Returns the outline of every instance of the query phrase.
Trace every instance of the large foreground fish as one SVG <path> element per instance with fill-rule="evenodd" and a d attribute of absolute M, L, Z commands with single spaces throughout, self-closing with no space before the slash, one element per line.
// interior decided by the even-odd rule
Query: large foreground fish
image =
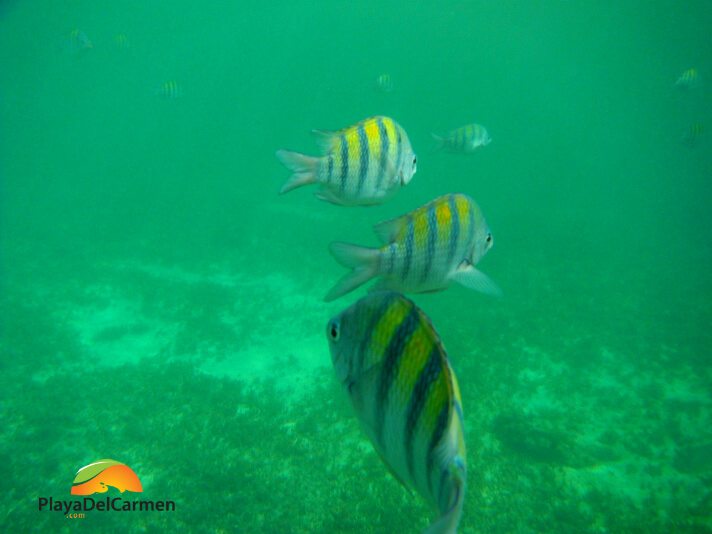
<path fill-rule="evenodd" d="M 325 297 L 325 301 L 331 301 L 353 290 L 375 277 L 380 277 L 379 288 L 408 292 L 426 292 L 444 289 L 453 281 L 488 294 L 499 295 L 500 291 L 496 284 L 474 267 L 493 245 L 493 238 L 481 211 L 472 199 L 462 194 L 449 194 L 438 198 L 405 215 L 376 225 L 374 229 L 383 244 L 380 248 L 369 248 L 341 242 L 330 243 L 330 251 L 337 261 L 352 270 L 339 281 Z"/>
<path fill-rule="evenodd" d="M 318 184 L 322 187 L 316 194 L 317 198 L 339 205 L 370 205 L 382 203 L 396 193 L 398 189 L 408 184 L 415 172 L 417 160 L 405 130 L 391 118 L 382 116 L 372 117 L 339 131 L 314 130 L 323 151 L 322 157 L 313 157 L 285 150 L 277 150 L 276 155 L 282 164 L 294 173 L 280 190 L 280 195 L 306 184 Z"/>
<path fill-rule="evenodd" d="M 427 534 L 456 532 L 462 511 L 466 482 L 466 456 L 463 432 L 463 415 L 458 384 L 442 344 L 428 317 L 409 299 L 395 292 L 374 292 L 363 298 L 329 321 L 326 332 L 337 377 L 348 393 L 354 409 L 374 447 L 395 477 L 407 487 L 415 489 L 437 512 L 439 518 L 427 529 Z"/>

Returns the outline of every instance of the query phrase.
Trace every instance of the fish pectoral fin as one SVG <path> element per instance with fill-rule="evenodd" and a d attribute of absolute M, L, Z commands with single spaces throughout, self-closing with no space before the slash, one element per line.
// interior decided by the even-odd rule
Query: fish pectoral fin
<path fill-rule="evenodd" d="M 333 131 L 317 129 L 313 129 L 312 133 L 323 155 L 332 151 L 335 141 L 335 137 L 339 135 L 339 133 Z"/>
<path fill-rule="evenodd" d="M 492 296 L 501 297 L 502 292 L 495 282 L 468 262 L 462 262 L 451 276 L 452 280 L 466 287 Z"/>
<path fill-rule="evenodd" d="M 373 226 L 374 231 L 379 239 L 384 245 L 395 241 L 397 237 L 405 228 L 408 222 L 408 215 L 380 222 Z"/>

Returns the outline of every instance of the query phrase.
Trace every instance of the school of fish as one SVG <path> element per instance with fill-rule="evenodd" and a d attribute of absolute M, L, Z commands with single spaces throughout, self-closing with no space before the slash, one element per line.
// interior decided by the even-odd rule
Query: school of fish
<path fill-rule="evenodd" d="M 436 515 L 426 534 L 455 534 L 463 513 L 467 474 L 463 407 L 457 378 L 439 336 L 427 314 L 403 293 L 437 292 L 447 289 L 453 282 L 493 297 L 503 295 L 497 284 L 476 267 L 493 246 L 494 239 L 480 206 L 466 193 L 448 193 L 406 213 L 373 225 L 380 245 L 371 247 L 336 241 L 327 246 L 335 261 L 350 270 L 323 297 L 329 303 L 377 279 L 367 294 L 327 321 L 326 336 L 336 377 L 346 393 L 366 435 L 392 475 L 407 488 L 414 490 L 430 505 Z M 411 182 L 418 168 L 418 159 L 405 129 L 391 117 L 376 115 L 337 130 L 312 130 L 320 151 L 315 157 L 286 149 L 276 150 L 277 160 L 292 173 L 279 191 L 280 195 L 304 186 L 317 185 L 316 198 L 339 206 L 371 206 L 385 203 Z M 437 150 L 457 154 L 476 154 L 493 141 L 484 125 L 473 122 L 432 135 Z M 69 56 L 82 57 L 96 47 L 81 29 L 75 28 L 62 36 L 61 47 Z M 682 93 L 692 94 L 702 85 L 699 71 L 694 66 L 683 71 L 672 85 Z M 154 95 L 165 100 L 180 100 L 184 94 L 182 82 L 170 78 L 153 87 Z M 705 125 L 694 119 L 681 136 L 682 143 L 691 148 L 699 145 Z M 383 72 L 375 77 L 374 89 L 386 95 L 396 89 L 391 73 Z M 132 46 L 128 36 L 120 32 L 112 38 L 115 48 L 126 51 Z"/>
<path fill-rule="evenodd" d="M 406 487 L 417 492 L 437 514 L 426 532 L 430 534 L 455 534 L 461 517 L 466 486 L 466 460 L 463 411 L 458 383 L 440 338 L 427 315 L 403 294 L 444 291 L 452 282 L 493 296 L 502 295 L 498 285 L 475 267 L 495 243 L 490 229 L 478 204 L 466 194 L 453 193 L 440 196 L 409 212 L 373 226 L 381 246 L 368 247 L 342 242 L 332 242 L 328 249 L 337 262 L 350 269 L 323 298 L 332 302 L 372 280 L 379 280 L 365 296 L 328 321 L 326 334 L 335 371 L 368 438 L 392 475 Z M 411 182 L 419 162 L 404 128 L 391 117 L 373 116 L 337 131 L 313 130 L 321 150 L 315 157 L 284 149 L 277 150 L 276 157 L 292 173 L 279 194 L 310 184 L 317 184 L 316 198 L 342 206 L 366 206 L 384 203 Z M 492 141 L 485 127 L 472 123 L 435 137 L 439 147 L 449 152 L 469 154 Z M 393 85 L 389 74 L 377 77 L 377 86 L 381 92 L 391 92 Z"/>

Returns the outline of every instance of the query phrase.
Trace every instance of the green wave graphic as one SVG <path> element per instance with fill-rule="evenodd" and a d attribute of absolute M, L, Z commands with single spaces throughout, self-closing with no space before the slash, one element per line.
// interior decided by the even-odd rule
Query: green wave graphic
<path fill-rule="evenodd" d="M 112 459 L 102 459 L 81 468 L 77 473 L 73 481 L 73 485 L 82 484 L 95 477 L 106 469 L 115 465 L 125 465 L 121 462 L 119 462 Z"/>

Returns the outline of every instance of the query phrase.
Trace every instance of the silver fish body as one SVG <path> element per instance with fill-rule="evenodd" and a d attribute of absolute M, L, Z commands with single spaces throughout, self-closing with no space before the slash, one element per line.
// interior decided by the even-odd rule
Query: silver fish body
<path fill-rule="evenodd" d="M 443 135 L 431 134 L 437 143 L 439 148 L 455 153 L 471 153 L 475 151 L 479 148 L 488 145 L 492 140 L 484 126 L 473 123 L 458 128 Z"/>
<path fill-rule="evenodd" d="M 395 292 L 377 292 L 366 296 L 329 321 L 326 333 L 336 374 L 347 393 L 357 416 L 376 450 L 393 475 L 404 485 L 417 491 L 439 515 L 427 532 L 454 533 L 460 520 L 466 483 L 466 455 L 463 428 L 463 411 L 458 384 L 441 342 L 429 319 L 412 301 Z"/>
<path fill-rule="evenodd" d="M 379 277 L 378 289 L 389 289 L 404 292 L 425 292 L 443 290 L 453 281 L 488 294 L 499 295 L 501 290 L 486 276 L 474 267 L 493 245 L 493 237 L 480 209 L 472 199 L 462 194 L 449 194 L 438 198 L 401 217 L 378 224 L 374 229 L 383 243 L 380 248 L 368 248 L 340 242 L 330 244 L 330 251 L 337 261 L 352 270 L 337 283 L 325 297 L 326 301 L 333 300 L 355 289 L 372 278 Z"/>
<path fill-rule="evenodd" d="M 282 164 L 294 173 L 280 191 L 281 194 L 301 186 L 315 183 L 321 186 L 316 195 L 319 199 L 342 205 L 370 205 L 382 203 L 410 182 L 417 169 L 417 160 L 405 130 L 390 117 L 377 116 L 366 119 L 352 126 L 336 132 L 324 131 L 315 131 L 324 155 L 318 158 L 281 149 L 275 154 Z"/>

